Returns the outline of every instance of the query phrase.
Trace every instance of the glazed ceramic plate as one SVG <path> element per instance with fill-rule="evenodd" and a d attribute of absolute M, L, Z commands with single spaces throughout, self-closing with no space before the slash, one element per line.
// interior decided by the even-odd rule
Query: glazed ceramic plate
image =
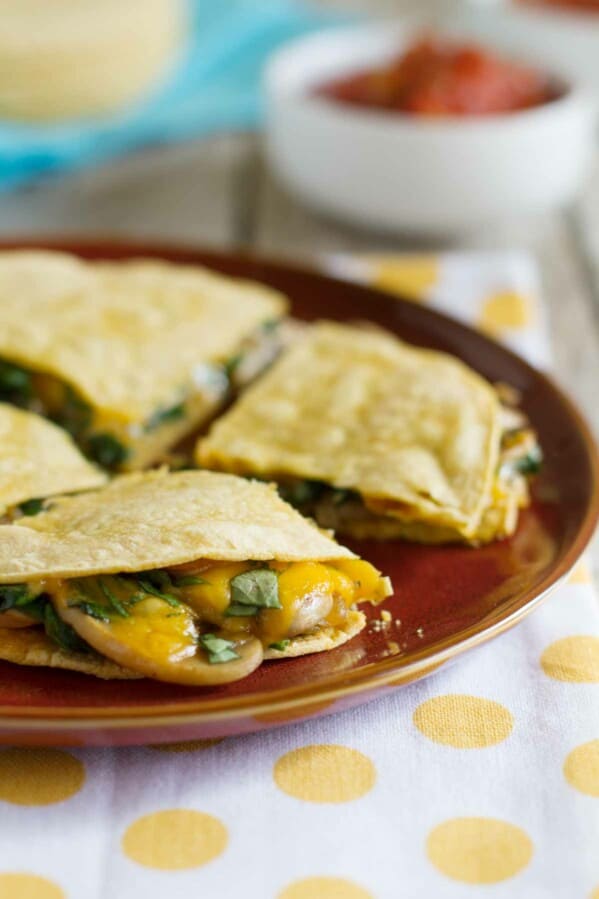
<path fill-rule="evenodd" d="M 412 343 L 453 353 L 490 380 L 507 382 L 522 392 L 524 408 L 538 432 L 547 459 L 542 475 L 535 481 L 533 505 L 523 514 L 515 537 L 477 550 L 459 546 L 429 547 L 399 542 L 353 542 L 352 548 L 393 578 L 396 593 L 386 604 L 393 621 L 384 630 L 370 624 L 359 636 L 337 650 L 293 660 L 268 662 L 247 679 L 219 688 L 189 688 L 148 681 L 105 682 L 74 673 L 0 663 L 0 742 L 69 745 L 126 744 L 205 738 L 255 731 L 351 707 L 421 677 L 519 622 L 568 574 L 592 534 L 599 508 L 599 477 L 596 451 L 587 427 L 568 399 L 543 375 L 494 342 L 452 320 L 419 305 L 309 271 L 248 257 L 142 245 L 65 243 L 51 244 L 89 258 L 123 258 L 143 254 L 211 266 L 229 275 L 255 278 L 282 290 L 291 298 L 293 315 L 306 320 L 323 317 L 341 320 L 370 319 Z M 28 240 L 12 246 L 40 246 Z M 379 620 L 380 609 L 366 613 Z"/>

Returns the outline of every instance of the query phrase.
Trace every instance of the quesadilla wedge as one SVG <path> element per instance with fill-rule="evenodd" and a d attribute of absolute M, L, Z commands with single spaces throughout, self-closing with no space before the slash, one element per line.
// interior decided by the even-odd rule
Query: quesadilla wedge
<path fill-rule="evenodd" d="M 212 472 L 158 470 L 119 476 L 102 490 L 56 500 L 49 510 L 0 529 L 0 659 L 70 668 L 109 678 L 138 675 L 181 684 L 215 685 L 243 678 L 257 668 L 265 658 L 283 658 L 331 649 L 347 641 L 365 626 L 365 616 L 355 608 L 361 602 L 379 603 L 392 592 L 388 579 L 319 529 L 281 499 L 273 485 Z M 29 618 L 31 627 L 17 637 L 2 629 L 1 616 L 16 612 Z"/>
<path fill-rule="evenodd" d="M 108 469 L 136 470 L 161 461 L 175 444 L 207 422 L 231 394 L 232 388 L 244 383 L 272 359 L 277 349 L 277 324 L 287 308 L 284 296 L 260 284 L 229 278 L 203 268 L 146 259 L 118 262 L 87 262 L 65 253 L 41 251 L 0 251 L 0 399 L 37 412 L 66 428 L 89 457 Z"/>
<path fill-rule="evenodd" d="M 106 474 L 83 457 L 68 434 L 55 425 L 39 416 L 0 402 L 0 520 L 12 520 L 22 515 L 35 514 L 42 509 L 44 499 L 62 493 L 72 493 L 102 486 L 107 480 Z"/>
<path fill-rule="evenodd" d="M 73 493 L 100 487 L 107 481 L 106 474 L 83 457 L 68 434 L 57 426 L 39 416 L 0 402 L 0 526 L 26 516 L 36 515 L 43 509 L 48 498 L 63 493 Z M 29 624 L 30 620 L 14 609 L 0 616 L 4 627 L 20 628 Z"/>
<path fill-rule="evenodd" d="M 496 389 L 463 363 L 447 354 L 410 346 L 386 332 L 324 322 L 315 325 L 272 366 L 211 429 L 196 447 L 196 461 L 199 466 L 278 481 L 283 496 L 323 526 L 360 538 L 391 539 L 400 537 L 428 543 L 465 541 L 476 545 L 513 533 L 520 508 L 529 502 L 526 476 L 540 464 L 540 449 L 522 414 L 503 405 Z"/>

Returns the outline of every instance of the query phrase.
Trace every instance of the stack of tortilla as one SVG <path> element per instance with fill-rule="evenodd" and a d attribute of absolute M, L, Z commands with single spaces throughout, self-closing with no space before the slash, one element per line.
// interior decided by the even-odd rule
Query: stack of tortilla
<path fill-rule="evenodd" d="M 108 113 L 136 99 L 162 79 L 171 66 L 181 45 L 184 32 L 184 0 L 68 0 L 5 0 L 1 5 L 0 50 L 0 116 L 15 119 L 47 121 Z"/>

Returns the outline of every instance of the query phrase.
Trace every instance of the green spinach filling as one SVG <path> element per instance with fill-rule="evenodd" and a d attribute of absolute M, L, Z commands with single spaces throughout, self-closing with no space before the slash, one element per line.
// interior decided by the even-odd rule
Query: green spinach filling
<path fill-rule="evenodd" d="M 21 407 L 27 408 L 33 397 L 33 388 L 31 376 L 26 370 L 0 359 L 0 399 Z"/>
<path fill-rule="evenodd" d="M 115 470 L 121 467 L 131 455 L 130 449 L 111 431 L 95 431 L 93 409 L 70 385 L 62 382 L 50 375 L 37 373 L 9 361 L 0 359 L 0 400 L 43 415 L 69 432 L 89 459 L 110 470 Z M 212 369 L 225 395 L 231 392 L 235 373 L 252 348 L 254 336 L 242 345 L 241 350 L 222 362 L 207 367 Z M 176 402 L 157 409 L 145 422 L 142 427 L 143 432 L 151 433 L 162 427 L 185 418 L 187 411 L 186 399 L 179 397 Z M 258 338 L 269 335 L 278 327 L 279 320 L 270 320 L 263 323 L 257 333 Z"/>
<path fill-rule="evenodd" d="M 44 507 L 44 499 L 38 498 L 33 498 L 20 503 L 17 507 L 23 516 L 31 517 L 40 513 Z"/>
<path fill-rule="evenodd" d="M 43 626 L 47 636 L 62 649 L 66 651 L 85 652 L 91 651 L 89 646 L 79 637 L 71 626 L 62 621 L 55 611 L 48 595 L 42 591 L 33 591 L 25 584 L 0 586 L 0 613 L 11 611 L 17 611 L 29 617 Z"/>
<path fill-rule="evenodd" d="M 113 434 L 93 431 L 93 409 L 73 389 L 70 385 L 62 384 L 49 376 L 35 374 L 15 364 L 0 359 L 0 400 L 42 414 L 69 432 L 90 459 L 109 469 L 116 468 L 126 460 L 129 454 L 127 447 Z M 49 402 L 40 389 L 40 380 L 52 385 L 53 402 Z M 23 514 L 36 514 L 27 511 Z"/>
<path fill-rule="evenodd" d="M 333 505 L 338 506 L 350 501 L 360 499 L 359 493 L 350 489 L 342 488 L 334 488 L 321 481 L 305 479 L 286 483 L 281 483 L 277 486 L 280 496 L 291 505 L 300 510 L 313 507 L 318 502 L 325 499 L 329 500 Z"/>

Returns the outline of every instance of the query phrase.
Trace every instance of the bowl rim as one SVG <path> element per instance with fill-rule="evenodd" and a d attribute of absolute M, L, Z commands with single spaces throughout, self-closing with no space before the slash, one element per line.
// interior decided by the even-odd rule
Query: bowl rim
<path fill-rule="evenodd" d="M 540 63 L 532 63 L 563 87 L 563 92 L 551 100 L 530 108 L 508 112 L 477 115 L 427 117 L 355 106 L 338 102 L 309 93 L 310 81 L 303 73 L 301 87 L 289 87 L 282 84 L 281 72 L 298 56 L 310 57 L 310 51 L 316 45 L 326 44 L 329 39 L 336 41 L 363 35 L 365 41 L 402 39 L 402 35 L 424 30 L 423 22 L 416 17 L 396 18 L 389 22 L 348 24 L 301 36 L 286 43 L 269 57 L 264 69 L 262 85 L 268 104 L 285 101 L 297 107 L 342 122 L 392 132 L 421 131 L 460 132 L 477 130 L 522 127 L 540 125 L 553 118 L 558 122 L 562 116 L 574 112 L 583 113 L 591 120 L 599 115 L 592 93 L 584 83 L 553 68 L 549 70 Z M 491 47 L 493 42 L 477 38 L 470 38 L 477 43 Z M 443 35 L 448 29 L 440 22 L 434 31 Z M 339 68 L 339 74 L 350 73 L 358 68 L 358 63 L 353 68 Z"/>

